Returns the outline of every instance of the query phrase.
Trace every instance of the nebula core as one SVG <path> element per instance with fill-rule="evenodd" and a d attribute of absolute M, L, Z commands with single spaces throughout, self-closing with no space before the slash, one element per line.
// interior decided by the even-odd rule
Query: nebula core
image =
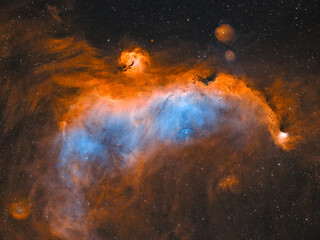
<path fill-rule="evenodd" d="M 186 55 L 177 61 L 171 48 L 151 49 L 125 39 L 124 47 L 107 53 L 76 34 L 63 34 L 55 29 L 68 29 L 62 14 L 52 4 L 39 6 L 46 9 L 47 16 L 41 20 L 29 18 L 8 22 L 8 15 L 22 6 L 15 4 L 7 8 L 1 20 L 1 48 L 0 52 L 1 80 L 1 204 L 2 210 L 0 236 L 4 239 L 59 239 L 63 240 L 144 239 L 315 239 L 319 236 L 320 207 L 319 188 L 319 75 L 310 75 L 310 81 L 298 82 L 276 74 L 272 82 L 265 82 L 251 76 L 230 71 L 230 65 L 236 58 L 232 50 L 211 52 L 203 61 Z M 224 24 L 211 31 L 230 48 L 238 36 L 230 25 Z"/>

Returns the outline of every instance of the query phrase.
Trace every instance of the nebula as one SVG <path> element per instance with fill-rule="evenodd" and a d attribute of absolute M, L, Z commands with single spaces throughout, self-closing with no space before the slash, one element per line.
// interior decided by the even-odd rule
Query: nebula
<path fill-rule="evenodd" d="M 47 180 L 46 187 L 55 186 L 49 192 L 44 211 L 51 233 L 63 239 L 98 239 L 96 225 L 110 218 L 109 211 L 114 212 L 120 207 L 116 204 L 119 193 L 132 196 L 127 200 L 130 205 L 131 198 L 139 194 L 141 171 L 145 171 L 143 165 L 153 164 L 155 169 L 164 161 L 156 156 L 162 151 L 176 151 L 182 153 L 172 156 L 172 161 L 178 161 L 179 155 L 183 156 L 183 149 L 199 145 L 211 145 L 212 150 L 216 149 L 215 142 L 222 138 L 236 138 L 236 143 L 229 143 L 238 151 L 246 151 L 247 145 L 252 141 L 260 142 L 253 132 L 260 128 L 272 142 L 285 150 L 289 150 L 297 137 L 293 133 L 287 141 L 283 140 L 288 136 L 280 130 L 280 125 L 276 115 L 259 92 L 251 89 L 245 85 L 244 80 L 224 73 L 218 73 L 215 79 L 207 84 L 200 81 L 199 75 L 210 73 L 210 68 L 202 64 L 188 69 L 173 68 L 166 72 L 165 68 L 158 65 L 153 69 L 152 62 L 145 50 L 136 47 L 132 52 L 126 50 L 119 58 L 119 64 L 126 66 L 115 73 L 105 71 L 104 75 L 110 76 L 113 80 L 109 81 L 97 77 L 88 82 L 88 78 L 70 75 L 62 77 L 58 76 L 56 81 L 61 84 L 75 84 L 81 88 L 84 84 L 84 90 L 72 103 L 67 112 L 60 116 L 60 131 L 52 136 L 52 148 L 57 149 L 57 158 L 54 168 L 55 178 Z M 223 191 L 235 188 L 239 183 L 236 174 L 230 173 L 232 175 L 222 176 L 218 184 Z M 108 182 L 112 178 L 119 178 L 118 187 Z M 127 178 L 136 178 L 136 182 L 122 183 Z M 67 79 L 77 79 L 76 84 L 72 81 L 63 82 Z M 119 82 L 123 82 L 120 94 L 118 87 Z M 101 196 L 94 191 L 108 192 Z M 64 46 L 66 43 L 60 41 L 58 46 Z M 226 159 L 225 165 L 231 164 L 230 160 Z M 106 210 L 99 205 L 107 204 Z M 212 164 L 217 161 L 213 155 Z M 114 188 L 111 193 L 106 189 Z M 37 184 L 33 190 L 37 193 Z"/>
<path fill-rule="evenodd" d="M 106 55 L 85 40 L 76 36 L 53 33 L 44 34 L 49 27 L 41 22 L 35 30 L 31 20 L 7 23 L 2 19 L 1 40 L 7 44 L 1 51 L 1 135 L 3 140 L 1 147 L 1 172 L 5 173 L 2 206 L 7 209 L 1 218 L 2 228 L 0 232 L 7 239 L 71 239 L 228 239 L 273 238 L 316 237 L 318 233 L 314 225 L 308 225 L 308 219 L 316 222 L 319 196 L 313 189 L 318 187 L 319 156 L 315 147 L 319 139 L 319 112 L 312 103 L 317 102 L 317 85 L 312 82 L 303 86 L 279 77 L 270 84 L 231 72 L 212 60 L 219 57 L 213 56 L 206 61 L 198 61 L 192 58 L 177 63 L 165 62 L 171 55 L 169 50 L 149 51 L 136 44 L 130 44 L 124 49 Z M 28 33 L 23 39 L 16 35 L 27 29 Z M 222 31 L 223 41 L 235 40 L 234 32 L 226 40 Z M 55 13 L 54 24 L 64 22 Z M 18 60 L 20 64 L 12 67 L 12 61 Z M 304 92 L 304 97 L 298 98 L 299 92 Z M 306 229 L 299 231 L 296 226 Z"/>
<path fill-rule="evenodd" d="M 215 35 L 218 40 L 223 43 L 230 45 L 234 44 L 237 38 L 235 30 L 228 24 L 223 24 L 219 26 L 218 26 L 215 31 Z"/>

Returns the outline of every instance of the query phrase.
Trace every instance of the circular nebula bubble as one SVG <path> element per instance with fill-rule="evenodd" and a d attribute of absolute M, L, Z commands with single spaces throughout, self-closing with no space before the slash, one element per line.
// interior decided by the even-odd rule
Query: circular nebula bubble
<path fill-rule="evenodd" d="M 31 207 L 30 203 L 25 200 L 19 200 L 21 201 L 14 202 L 9 205 L 9 212 L 11 216 L 15 219 L 20 220 L 25 220 L 29 216 L 31 211 Z"/>
<path fill-rule="evenodd" d="M 179 140 L 183 142 L 188 142 L 192 136 L 194 132 L 193 130 L 188 128 L 183 128 L 185 129 L 180 130 L 178 134 L 177 135 L 178 140 Z"/>
<path fill-rule="evenodd" d="M 122 66 L 121 70 L 125 72 L 134 73 L 144 72 L 143 71 L 146 66 L 150 64 L 149 58 L 150 58 L 147 52 L 139 48 L 136 48 L 130 51 L 123 51 L 120 57 L 119 62 Z"/>
<path fill-rule="evenodd" d="M 233 51 L 229 50 L 228 49 L 225 53 L 225 59 L 230 62 L 234 61 L 235 59 L 235 53 Z"/>
<path fill-rule="evenodd" d="M 215 35 L 218 40 L 223 43 L 232 45 L 235 41 L 237 37 L 236 38 L 236 34 L 233 28 L 228 24 L 223 24 L 218 27 L 217 27 L 215 31 Z"/>

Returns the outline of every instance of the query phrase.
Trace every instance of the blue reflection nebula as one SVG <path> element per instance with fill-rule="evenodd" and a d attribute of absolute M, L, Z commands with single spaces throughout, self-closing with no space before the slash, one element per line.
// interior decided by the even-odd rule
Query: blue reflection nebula
<path fill-rule="evenodd" d="M 178 134 L 177 135 L 177 140 L 179 141 L 188 142 L 192 136 L 194 132 L 192 129 L 186 129 L 188 128 L 180 130 Z"/>
<path fill-rule="evenodd" d="M 198 94 L 189 94 L 185 95 L 172 96 L 163 101 L 156 103 L 157 107 L 161 109 L 160 110 L 155 118 L 154 123 L 154 131 L 159 138 L 164 141 L 170 139 L 175 141 L 179 141 L 179 136 L 177 139 L 176 134 L 180 135 L 180 131 L 184 129 L 189 129 L 189 133 L 206 128 L 213 125 L 216 119 L 217 111 L 216 103 L 211 99 L 205 96 L 201 96 Z"/>
<path fill-rule="evenodd" d="M 78 160 L 82 162 L 95 161 L 101 161 L 105 164 L 112 164 L 113 158 L 121 159 L 124 165 L 132 152 L 148 149 L 154 141 L 158 141 L 169 144 L 176 143 L 186 144 L 199 136 L 215 131 L 216 127 L 217 118 L 221 109 L 225 106 L 218 97 L 214 96 L 209 97 L 201 92 L 185 93 L 178 92 L 169 96 L 156 98 L 148 104 L 132 114 L 124 112 L 119 113 L 115 113 L 109 110 L 101 111 L 101 109 L 95 108 L 87 114 L 84 121 L 80 127 L 75 127 L 66 131 L 63 138 L 60 156 L 60 166 L 65 164 L 73 160 Z M 99 114 L 94 111 L 99 110 Z"/>
<path fill-rule="evenodd" d="M 61 151 L 60 158 L 64 164 L 68 159 L 75 158 L 81 160 L 79 161 L 83 161 L 87 160 L 93 156 L 97 156 L 101 154 L 105 148 L 104 147 L 99 141 L 98 139 L 94 139 L 92 135 L 91 137 L 87 130 L 85 129 L 75 129 L 68 132 L 68 136 L 64 139 L 64 143 Z"/>

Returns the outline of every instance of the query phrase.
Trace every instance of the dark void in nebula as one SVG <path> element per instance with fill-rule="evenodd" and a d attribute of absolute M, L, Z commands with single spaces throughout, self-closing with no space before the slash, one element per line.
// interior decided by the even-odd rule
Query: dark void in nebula
<path fill-rule="evenodd" d="M 320 239 L 320 181 L 319 128 L 320 124 L 319 19 L 316 3 L 311 4 L 270 2 L 268 6 L 254 2 L 249 4 L 213 2 L 198 3 L 194 2 L 90 1 L 21 1 L 1 2 L 0 27 L 0 137 L 0 188 L 1 192 L 0 239 L 11 240 L 47 239 L 56 240 L 152 239 Z"/>

